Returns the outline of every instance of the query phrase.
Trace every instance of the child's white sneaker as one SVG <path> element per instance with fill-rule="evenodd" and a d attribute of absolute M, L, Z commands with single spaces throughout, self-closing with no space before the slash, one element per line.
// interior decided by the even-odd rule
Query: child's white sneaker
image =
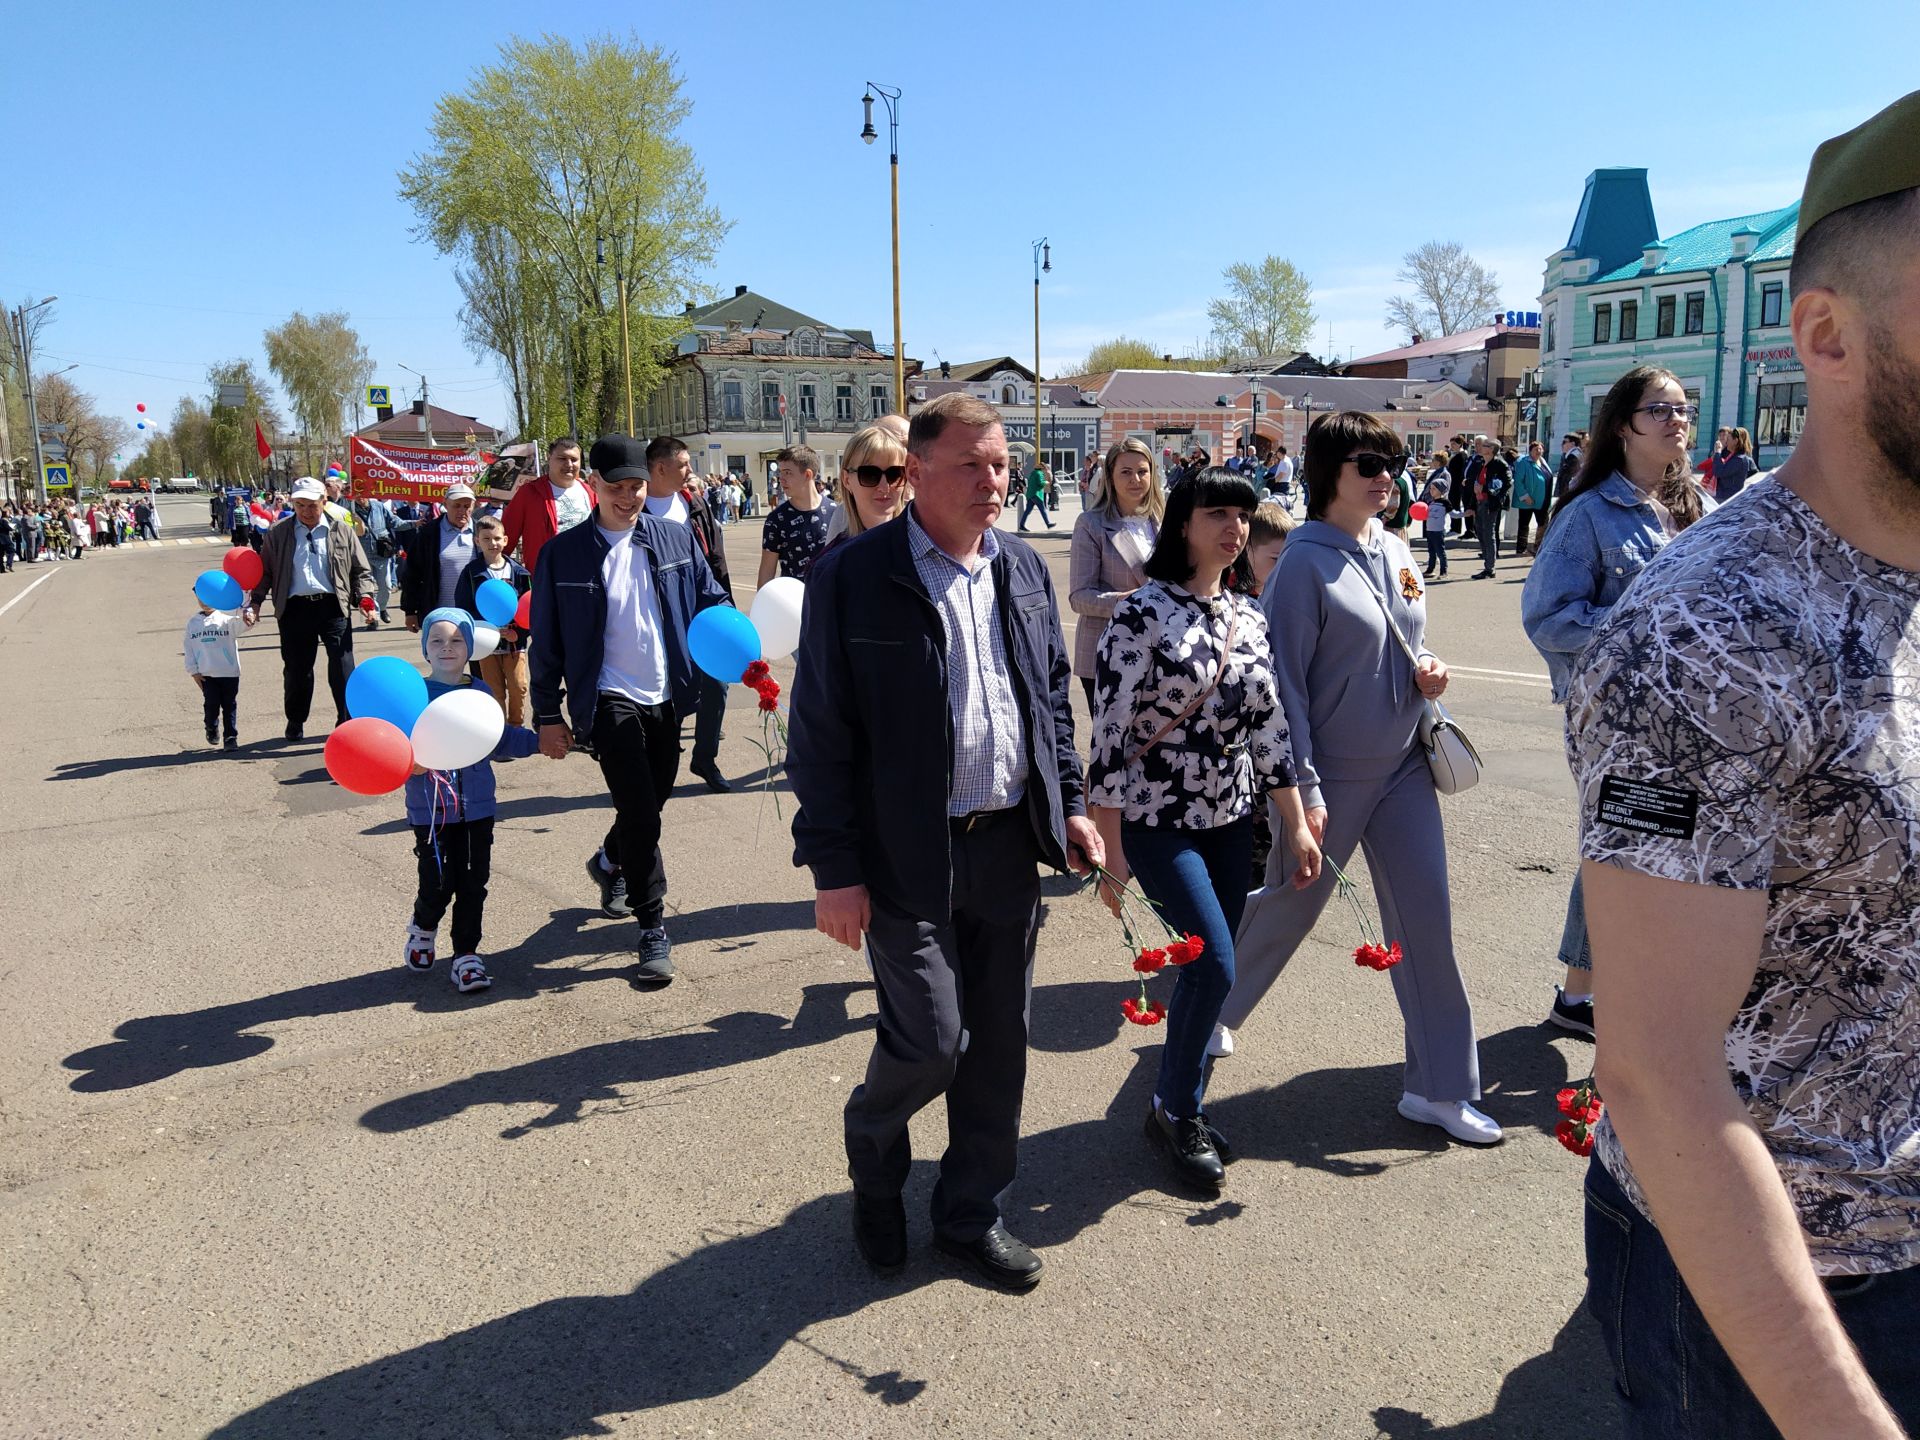
<path fill-rule="evenodd" d="M 436 962 L 436 933 L 409 923 L 403 955 L 405 965 L 412 970 L 421 972 L 430 971 Z"/>
<path fill-rule="evenodd" d="M 1216 1023 L 1206 1049 L 1207 1055 L 1217 1058 L 1229 1057 L 1235 1052 L 1235 1038 L 1232 1030 L 1222 1024 Z"/>
<path fill-rule="evenodd" d="M 470 954 L 458 958 L 452 965 L 450 977 L 456 990 L 463 994 L 488 988 L 494 983 L 478 956 Z"/>

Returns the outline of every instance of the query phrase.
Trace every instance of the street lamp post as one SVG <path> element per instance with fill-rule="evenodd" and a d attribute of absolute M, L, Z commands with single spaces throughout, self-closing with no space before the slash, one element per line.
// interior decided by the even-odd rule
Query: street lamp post
<path fill-rule="evenodd" d="M 1247 458 L 1257 459 L 1257 428 L 1261 405 L 1261 390 L 1257 376 L 1249 376 L 1250 417 L 1246 452 Z"/>
<path fill-rule="evenodd" d="M 889 122 L 892 238 L 893 357 L 896 413 L 905 416 L 908 412 L 904 380 L 904 352 L 902 328 L 899 201 L 898 112 L 901 91 L 897 88 L 867 81 L 867 93 L 863 95 L 865 120 L 860 137 L 864 143 L 872 144 L 877 138 L 872 111 L 876 93 L 886 106 Z"/>
<path fill-rule="evenodd" d="M 1301 448 L 1304 464 L 1305 440 L 1306 432 L 1311 430 L 1313 399 L 1310 391 L 1304 393 L 1301 398 L 1301 403 L 1306 415 L 1305 427 L 1303 431 Z"/>
<path fill-rule="evenodd" d="M 36 304 L 18 306 L 13 316 L 27 402 L 29 423 L 32 434 L 34 462 L 36 468 L 35 491 L 43 504 L 48 502 L 44 453 L 37 416 L 36 395 L 32 377 L 29 336 L 26 321 L 26 315 L 55 302 L 58 297 L 50 295 Z"/>
<path fill-rule="evenodd" d="M 1034 376 L 1035 426 L 1034 437 L 1035 467 L 1039 468 L 1041 464 L 1042 430 L 1042 402 L 1040 332 L 1040 278 L 1042 273 L 1051 271 L 1049 240 L 1043 237 L 1032 242 L 1034 269 L 1034 339 L 1035 353 Z"/>
<path fill-rule="evenodd" d="M 1767 366 L 1763 360 L 1756 363 L 1755 411 L 1753 429 L 1755 440 L 1755 451 L 1759 450 L 1761 431 L 1761 411 L 1764 382 Z"/>

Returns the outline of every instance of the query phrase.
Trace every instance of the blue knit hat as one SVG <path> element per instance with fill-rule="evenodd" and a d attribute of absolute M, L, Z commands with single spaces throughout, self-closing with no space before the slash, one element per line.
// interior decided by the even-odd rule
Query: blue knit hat
<path fill-rule="evenodd" d="M 442 621 L 454 623 L 458 628 L 471 658 L 474 647 L 474 619 L 468 612 L 457 607 L 439 607 L 427 613 L 421 621 L 420 634 L 422 653 L 431 659 L 427 646 L 428 638 L 434 625 Z"/>

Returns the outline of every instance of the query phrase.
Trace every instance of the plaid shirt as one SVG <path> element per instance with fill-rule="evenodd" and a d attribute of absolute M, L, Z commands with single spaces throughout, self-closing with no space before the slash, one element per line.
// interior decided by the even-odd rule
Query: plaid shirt
<path fill-rule="evenodd" d="M 979 566 L 971 571 L 939 548 L 908 509 L 909 548 L 918 575 L 941 617 L 946 637 L 945 663 L 953 738 L 951 782 L 947 808 L 949 816 L 1009 808 L 1022 801 L 1028 774 L 1022 721 L 1013 688 L 999 616 L 999 601 L 992 567 L 1001 547 L 993 529 L 983 535 Z"/>

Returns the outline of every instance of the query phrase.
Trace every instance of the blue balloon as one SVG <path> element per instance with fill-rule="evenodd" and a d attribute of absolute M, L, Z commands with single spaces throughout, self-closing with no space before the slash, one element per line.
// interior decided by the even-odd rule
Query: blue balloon
<path fill-rule="evenodd" d="M 409 736 L 415 722 L 429 703 L 425 680 L 411 664 L 395 655 L 375 656 L 358 664 L 349 677 L 346 689 L 347 708 L 352 718 L 383 718 Z"/>
<path fill-rule="evenodd" d="M 498 579 L 487 579 L 475 591 L 475 603 L 482 619 L 496 627 L 512 624 L 518 605 L 518 593 L 511 582 Z"/>
<path fill-rule="evenodd" d="M 214 609 L 224 611 L 238 611 L 244 605 L 244 593 L 238 581 L 223 571 L 215 569 L 203 572 L 195 582 L 194 591 L 199 601 Z"/>
<path fill-rule="evenodd" d="M 689 649 L 694 662 L 709 675 L 726 684 L 738 683 L 748 666 L 762 656 L 759 634 L 748 616 L 732 606 L 715 605 L 698 613 L 688 628 Z"/>
<path fill-rule="evenodd" d="M 143 431 L 146 427 L 145 421 L 136 422 L 136 428 Z"/>

